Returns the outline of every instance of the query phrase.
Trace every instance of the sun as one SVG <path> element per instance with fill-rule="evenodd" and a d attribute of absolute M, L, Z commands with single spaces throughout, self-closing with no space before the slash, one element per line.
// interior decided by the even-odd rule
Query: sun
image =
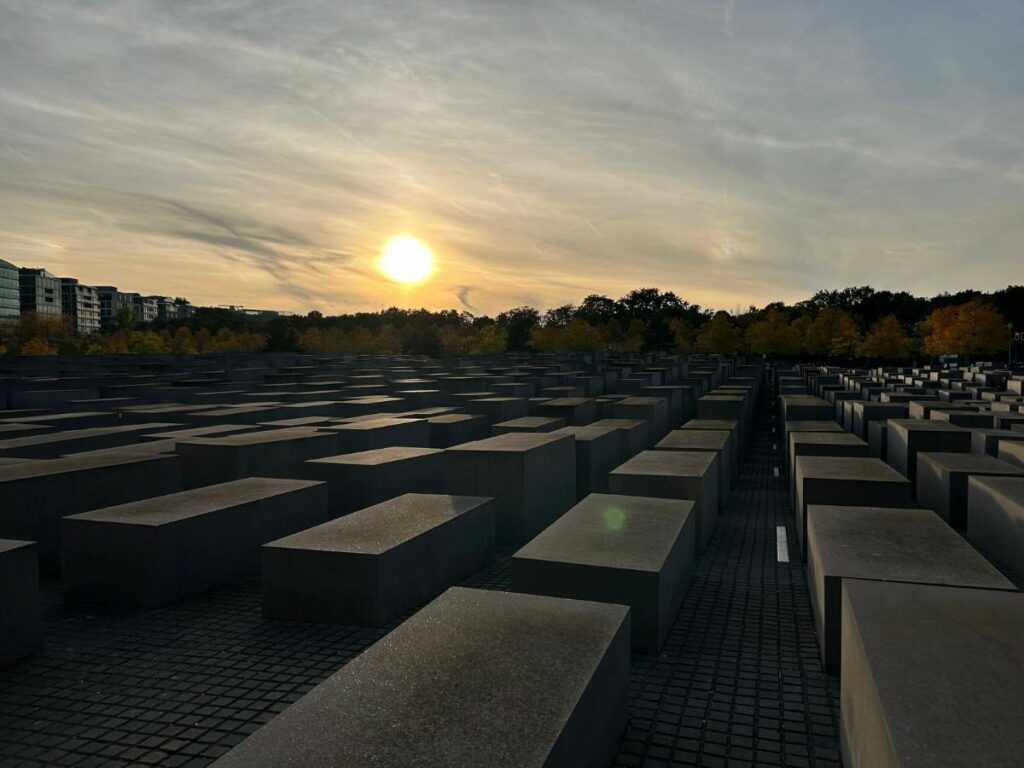
<path fill-rule="evenodd" d="M 378 263 L 378 268 L 389 279 L 402 284 L 413 284 L 423 281 L 431 275 L 434 269 L 433 255 L 429 247 L 413 236 L 402 235 L 391 238 L 385 245 Z"/>

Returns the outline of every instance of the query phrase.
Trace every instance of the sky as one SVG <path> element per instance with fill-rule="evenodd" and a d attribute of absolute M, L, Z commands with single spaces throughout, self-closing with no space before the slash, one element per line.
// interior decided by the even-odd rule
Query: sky
<path fill-rule="evenodd" d="M 705 307 L 731 309 L 806 298 L 818 289 L 862 285 L 927 295 L 971 287 L 988 291 L 1020 282 L 1024 256 L 1024 2 L 995 0 L 819 1 L 443 0 L 305 0 L 0 0 L 0 259 L 126 290 L 186 297 L 198 304 L 341 312 L 400 306 L 488 313 L 523 304 L 550 308 L 596 292 L 616 297 L 635 287 L 659 287 Z M 424 283 L 404 287 L 382 278 L 375 261 L 390 236 L 415 235 L 434 251 L 437 271 Z"/>

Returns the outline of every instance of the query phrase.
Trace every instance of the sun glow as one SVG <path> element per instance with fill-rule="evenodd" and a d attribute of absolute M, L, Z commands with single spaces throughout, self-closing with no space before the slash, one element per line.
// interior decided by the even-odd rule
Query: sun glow
<path fill-rule="evenodd" d="M 389 279 L 402 284 L 413 284 L 423 281 L 434 272 L 433 255 L 429 247 L 416 238 L 408 235 L 392 237 L 386 244 L 379 259 L 378 266 L 381 272 Z"/>

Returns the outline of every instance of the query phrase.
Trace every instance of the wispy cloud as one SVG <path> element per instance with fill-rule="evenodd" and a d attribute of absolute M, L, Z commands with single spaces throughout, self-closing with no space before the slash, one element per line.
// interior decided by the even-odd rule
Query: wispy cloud
<path fill-rule="evenodd" d="M 623 4 L 607 0 L 522 5 L 489 1 L 351 4 L 315 0 L 283 5 L 265 0 L 159 3 L 130 0 L 0 0 L 0 257 L 147 292 L 183 293 L 198 301 L 334 311 L 404 304 L 492 312 L 528 301 L 552 306 L 594 292 L 616 295 L 638 285 L 658 284 L 706 307 L 800 298 L 813 289 L 853 283 L 928 292 L 1005 284 L 1017 268 L 1024 225 L 1018 208 L 1024 182 L 1024 87 L 1021 82 L 1024 6 L 1009 0 L 971 6 L 923 2 L 834 4 L 705 2 Z M 436 278 L 411 292 L 383 282 L 373 266 L 380 244 L 401 231 L 429 241 L 440 262 Z"/>

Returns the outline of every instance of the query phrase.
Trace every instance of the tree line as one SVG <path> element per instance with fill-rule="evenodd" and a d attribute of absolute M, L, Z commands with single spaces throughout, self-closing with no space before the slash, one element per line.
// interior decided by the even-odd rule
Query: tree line
<path fill-rule="evenodd" d="M 906 361 L 950 354 L 993 357 L 1007 350 L 1010 325 L 1024 330 L 1024 286 L 1012 286 L 990 294 L 971 291 L 925 298 L 862 287 L 818 292 L 807 300 L 790 305 L 780 302 L 732 313 L 712 311 L 655 288 L 638 288 L 617 299 L 593 294 L 578 302 L 541 311 L 529 306 L 513 307 L 492 317 L 459 312 L 398 309 L 327 316 L 317 312 L 266 320 L 219 308 L 200 308 L 190 319 L 139 325 L 131 315 L 118 316 L 115 329 L 92 335 L 77 335 L 69 322 L 27 314 L 17 323 L 0 326 L 0 354 L 118 354 L 163 353 L 191 354 L 272 351 L 292 351 L 322 355 L 351 354 L 411 354 L 445 357 L 495 354 L 510 351 L 566 352 L 667 350 L 704 353 L 748 353 L 793 359 Z"/>

